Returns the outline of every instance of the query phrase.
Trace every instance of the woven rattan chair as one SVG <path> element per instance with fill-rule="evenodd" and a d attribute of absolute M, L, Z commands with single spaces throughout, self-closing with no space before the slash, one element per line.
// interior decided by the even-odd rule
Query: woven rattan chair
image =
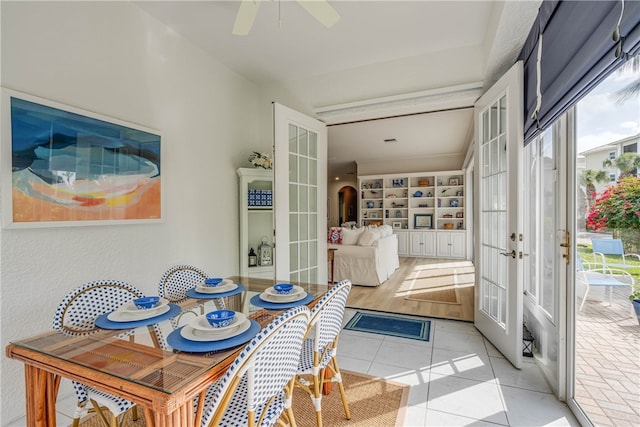
<path fill-rule="evenodd" d="M 126 283 L 113 280 L 103 280 L 88 283 L 75 289 L 64 297 L 58 306 L 53 321 L 53 329 L 67 335 L 77 336 L 88 335 L 102 330 L 94 325 L 96 317 L 115 310 L 127 302 L 144 295 L 141 291 Z M 133 420 L 137 419 L 136 407 L 134 403 L 127 400 L 98 390 L 83 384 L 73 381 L 73 385 L 78 399 L 78 404 L 72 426 L 77 427 L 80 419 L 87 411 L 86 405 L 88 401 L 105 424 L 110 427 L 117 427 L 119 416 L 123 422 L 126 412 L 132 409 Z M 133 338 L 133 330 L 119 336 Z M 102 409 L 107 407 L 108 411 Z"/>
<path fill-rule="evenodd" d="M 346 419 L 350 419 L 350 413 L 338 364 L 336 359 L 339 334 L 342 328 L 342 324 L 345 307 L 352 285 L 349 280 L 343 280 L 331 288 L 312 309 L 309 334 L 314 336 L 305 339 L 295 385 L 308 393 L 314 405 L 316 412 L 316 422 L 319 427 L 323 426 L 321 409 L 322 391 L 324 384 L 330 382 L 337 382 L 340 392 Z"/>
<path fill-rule="evenodd" d="M 159 296 L 166 298 L 169 302 L 176 303 L 181 303 L 187 299 L 186 292 L 205 280 L 208 276 L 203 270 L 194 266 L 182 264 L 176 265 L 168 269 L 163 275 L 160 280 L 159 287 Z M 173 318 L 171 322 L 174 329 L 179 327 L 184 317 L 195 317 L 200 314 L 204 314 L 204 305 L 201 305 L 199 308 L 191 311 L 184 311 L 179 315 Z M 213 299 L 213 303 L 216 309 L 224 308 L 224 301 L 221 299 Z"/>
<path fill-rule="evenodd" d="M 195 406 L 196 420 L 201 409 L 202 419 L 201 426 L 231 427 L 244 426 L 271 426 L 277 423 L 287 425 L 279 418 L 283 416 L 290 424 L 295 426 L 289 395 L 300 358 L 303 339 L 309 324 L 309 309 L 305 306 L 298 306 L 287 311 L 263 328 L 242 351 L 232 363 L 225 375 L 208 389 L 204 398 L 204 403 L 200 406 L 202 396 L 196 399 Z"/>

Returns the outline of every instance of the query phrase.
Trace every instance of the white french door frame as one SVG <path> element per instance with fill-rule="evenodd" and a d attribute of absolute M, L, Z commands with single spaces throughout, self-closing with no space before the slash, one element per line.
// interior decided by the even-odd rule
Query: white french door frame
<path fill-rule="evenodd" d="M 474 254 L 476 262 L 476 287 L 474 309 L 475 326 L 517 369 L 522 366 L 523 272 L 522 176 L 523 126 L 523 65 L 519 60 L 475 103 L 475 172 L 474 189 L 475 199 L 474 228 L 476 237 Z"/>
<path fill-rule="evenodd" d="M 327 221 L 327 129 L 324 123 L 282 105 L 274 101 L 274 166 L 275 238 L 277 253 L 275 260 L 275 280 L 302 282 L 327 283 L 327 242 L 326 237 Z M 292 139 L 291 130 L 296 128 L 296 136 Z M 311 153 L 312 144 L 315 148 L 315 152 Z M 311 134 L 316 136 L 314 144 Z"/>

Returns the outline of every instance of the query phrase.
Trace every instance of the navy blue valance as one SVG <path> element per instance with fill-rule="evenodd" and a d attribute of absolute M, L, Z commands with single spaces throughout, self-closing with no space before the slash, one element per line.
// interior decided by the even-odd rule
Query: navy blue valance
<path fill-rule="evenodd" d="M 584 1 L 558 1 L 544 0 L 541 5 L 538 14 L 518 59 L 524 60 L 524 139 L 527 144 L 629 58 L 640 53 L 640 0 Z M 619 28 L 617 41 L 613 36 L 615 29 Z"/>

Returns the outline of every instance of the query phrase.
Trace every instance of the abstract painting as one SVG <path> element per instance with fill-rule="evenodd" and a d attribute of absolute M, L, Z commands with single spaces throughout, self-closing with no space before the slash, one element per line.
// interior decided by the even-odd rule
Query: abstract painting
<path fill-rule="evenodd" d="M 2 88 L 2 185 L 3 225 L 8 227 L 39 226 L 88 225 L 160 221 L 162 216 L 161 189 L 161 135 L 157 131 Z"/>

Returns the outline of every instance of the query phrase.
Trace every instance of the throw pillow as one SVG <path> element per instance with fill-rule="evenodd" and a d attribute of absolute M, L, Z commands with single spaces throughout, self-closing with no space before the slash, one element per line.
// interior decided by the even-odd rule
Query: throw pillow
<path fill-rule="evenodd" d="M 357 245 L 360 235 L 364 232 L 365 228 L 360 228 L 350 229 L 342 228 L 342 245 Z"/>
<path fill-rule="evenodd" d="M 371 229 L 365 229 L 361 234 L 358 240 L 358 245 L 361 246 L 371 246 L 377 241 L 379 237 L 379 233 L 378 232 Z"/>
<path fill-rule="evenodd" d="M 343 230 L 339 227 L 332 227 L 329 229 L 328 238 L 328 243 L 340 244 L 342 243 L 343 235 Z"/>

